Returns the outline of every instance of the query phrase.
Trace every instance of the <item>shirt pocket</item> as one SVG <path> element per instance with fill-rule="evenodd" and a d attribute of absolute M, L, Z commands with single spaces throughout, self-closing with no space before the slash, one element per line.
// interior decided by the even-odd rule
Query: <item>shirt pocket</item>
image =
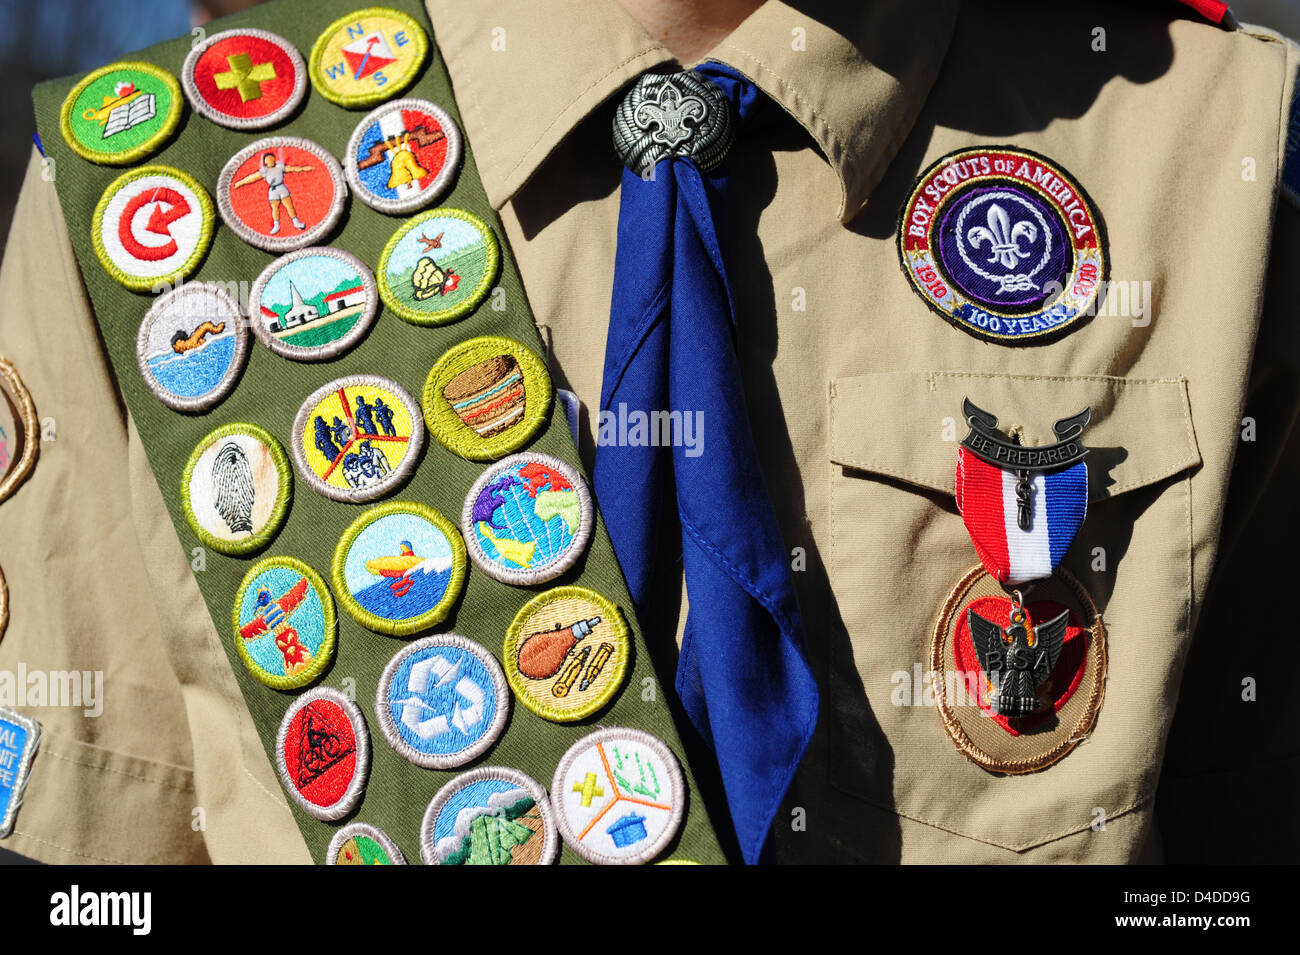
<path fill-rule="evenodd" d="M 1153 795 L 1192 620 L 1190 476 L 1200 463 L 1184 379 L 917 372 L 885 372 L 836 379 L 830 386 L 830 578 L 835 599 L 830 628 L 829 704 L 830 781 L 834 788 L 917 821 L 1007 849 L 1022 851 L 1091 827 L 1143 805 Z M 1010 776 L 988 772 L 964 757 L 945 731 L 927 674 L 931 634 L 951 587 L 979 561 L 953 499 L 957 445 L 968 430 L 961 411 L 964 396 L 999 418 L 999 429 L 1019 433 L 1026 446 L 1053 443 L 1052 424 L 1089 406 L 1093 416 L 1081 439 L 1088 448 L 1089 512 L 1062 564 L 1085 587 L 1105 620 L 1109 658 L 1103 700 L 1093 730 L 1066 758 L 1038 772 Z"/>

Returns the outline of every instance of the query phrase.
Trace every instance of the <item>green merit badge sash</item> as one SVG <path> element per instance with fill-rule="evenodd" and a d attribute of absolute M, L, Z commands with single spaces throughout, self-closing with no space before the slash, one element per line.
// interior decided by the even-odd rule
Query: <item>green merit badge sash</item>
<path fill-rule="evenodd" d="M 268 4 L 126 58 L 126 67 L 42 84 L 33 93 L 42 142 L 110 362 L 186 553 L 204 548 L 195 576 L 247 705 L 313 857 L 319 861 L 546 862 L 725 861 L 699 795 L 603 523 L 596 514 L 563 413 L 556 409 L 539 339 L 517 272 L 459 126 L 459 113 L 423 7 L 412 0 L 388 0 L 382 10 L 351 0 Z M 203 363 L 214 378 L 199 389 L 170 376 Z M 412 182 L 447 190 L 421 209 Z M 377 134 L 360 128 L 370 112 L 403 103 L 372 121 Z"/>

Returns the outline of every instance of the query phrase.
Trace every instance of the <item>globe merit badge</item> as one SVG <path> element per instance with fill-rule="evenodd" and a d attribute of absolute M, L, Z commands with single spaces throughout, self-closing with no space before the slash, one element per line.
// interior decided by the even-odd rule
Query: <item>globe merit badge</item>
<path fill-rule="evenodd" d="M 985 147 L 955 151 L 939 159 L 920 176 L 901 213 L 898 231 L 900 262 L 914 289 L 934 312 L 976 337 L 1008 344 L 1038 342 L 1064 334 L 1093 316 L 1108 273 L 1107 246 L 1102 224 L 1088 196 L 1066 171 L 1044 157 L 1013 147 Z"/>
<path fill-rule="evenodd" d="M 142 62 L 120 62 L 92 71 L 68 93 L 61 110 L 60 127 L 67 144 L 82 158 L 101 164 L 122 165 L 137 162 L 157 151 L 177 127 L 182 111 L 181 87 L 171 74 L 151 64 Z"/>
<path fill-rule="evenodd" d="M 424 31 L 414 19 L 399 10 L 377 7 L 359 10 L 330 24 L 319 36 L 312 48 L 309 59 L 309 72 L 312 83 L 324 98 L 338 105 L 351 108 L 373 105 L 398 93 L 412 82 L 423 63 L 428 50 L 428 41 Z"/>

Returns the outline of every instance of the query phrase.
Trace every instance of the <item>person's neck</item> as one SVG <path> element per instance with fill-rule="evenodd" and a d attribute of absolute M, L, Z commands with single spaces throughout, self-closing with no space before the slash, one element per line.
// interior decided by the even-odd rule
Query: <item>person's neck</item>
<path fill-rule="evenodd" d="M 765 0 L 618 0 L 628 13 L 652 36 L 663 44 L 684 65 L 694 65 L 762 4 Z"/>

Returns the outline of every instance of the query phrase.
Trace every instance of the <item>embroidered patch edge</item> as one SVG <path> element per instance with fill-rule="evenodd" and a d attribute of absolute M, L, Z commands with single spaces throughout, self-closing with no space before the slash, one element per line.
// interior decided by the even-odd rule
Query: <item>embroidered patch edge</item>
<path fill-rule="evenodd" d="M 306 362 L 327 361 L 346 353 L 365 337 L 377 318 L 379 301 L 377 285 L 373 274 L 361 259 L 350 252 L 328 246 L 310 246 L 282 255 L 267 266 L 259 275 L 250 291 L 249 304 L 249 322 L 256 338 L 272 352 L 287 359 Z M 365 288 L 366 304 L 363 313 L 352 329 L 341 338 L 323 345 L 306 347 L 282 344 L 265 326 L 260 315 L 261 298 L 266 286 L 278 271 L 295 261 L 312 256 L 325 256 L 337 259 L 356 269 Z"/>
<path fill-rule="evenodd" d="M 462 209 L 450 207 L 437 207 L 423 212 L 401 224 L 389 239 L 381 252 L 376 270 L 381 298 L 388 309 L 403 319 L 416 325 L 435 326 L 450 324 L 478 308 L 497 279 L 501 261 L 499 242 L 493 228 L 479 216 Z M 486 260 L 483 277 L 471 295 L 455 307 L 431 313 L 418 311 L 398 301 L 390 290 L 387 278 L 387 263 L 397 245 L 412 230 L 435 217 L 455 218 L 468 223 L 484 237 Z"/>
<path fill-rule="evenodd" d="M 249 333 L 238 304 L 223 287 L 214 283 L 194 282 L 183 284 L 158 298 L 142 318 L 137 336 L 136 350 L 137 364 L 146 385 L 159 401 L 173 410 L 183 412 L 200 412 L 214 407 L 226 398 L 239 382 L 249 350 Z M 209 294 L 222 300 L 235 327 L 235 351 L 226 376 L 216 388 L 204 395 L 193 397 L 180 396 L 165 388 L 149 367 L 146 352 L 148 341 L 147 333 L 153 320 L 164 312 L 173 301 L 192 294 Z"/>
<path fill-rule="evenodd" d="M 235 130 L 250 130 L 268 128 L 277 125 L 293 113 L 303 100 L 307 85 L 306 66 L 300 53 L 294 45 L 284 37 L 264 29 L 247 27 L 227 30 L 210 36 L 191 49 L 184 62 L 181 72 L 181 84 L 193 111 L 218 125 Z M 285 52 L 295 68 L 295 81 L 293 90 L 284 104 L 272 112 L 260 117 L 234 117 L 220 111 L 205 100 L 198 89 L 194 75 L 200 56 L 217 43 L 241 35 L 252 36 L 278 46 Z"/>
<path fill-rule="evenodd" d="M 234 556 L 250 554 L 266 546 L 277 535 L 290 508 L 292 497 L 292 468 L 283 447 L 270 433 L 258 426 L 247 422 L 232 422 L 212 430 L 199 441 L 187 462 L 182 475 L 180 489 L 183 512 L 190 527 L 203 544 L 221 553 Z M 276 501 L 268 520 L 260 532 L 249 537 L 235 541 L 222 540 L 200 524 L 192 506 L 190 488 L 195 468 L 202 454 L 219 439 L 235 434 L 241 434 L 254 438 L 264 444 L 270 453 L 278 475 L 278 491 Z"/>
<path fill-rule="evenodd" d="M 549 865 L 557 862 L 560 846 L 560 833 L 557 819 L 558 815 L 547 792 L 541 783 L 519 770 L 502 766 L 482 766 L 458 775 L 438 790 L 426 809 L 420 826 L 421 860 L 427 865 L 438 865 L 434 829 L 438 815 L 452 796 L 461 790 L 480 781 L 495 779 L 504 779 L 529 792 L 533 797 L 547 827 L 543 845 L 541 864 Z"/>
<path fill-rule="evenodd" d="M 237 654 L 250 676 L 265 685 L 278 690 L 295 690 L 309 685 L 319 679 L 332 662 L 337 638 L 337 616 L 332 595 L 322 576 L 303 561 L 289 556 L 276 555 L 260 559 L 247 570 L 237 590 L 233 603 L 232 624 Z M 245 646 L 241 634 L 240 608 L 251 581 L 263 571 L 272 567 L 286 567 L 300 573 L 316 591 L 321 601 L 324 620 L 324 631 L 321 645 L 307 670 L 295 676 L 275 676 L 262 670 Z"/>
<path fill-rule="evenodd" d="M 277 135 L 262 138 L 246 145 L 234 153 L 223 167 L 218 177 L 216 203 L 222 219 L 226 226 L 248 244 L 268 252 L 283 253 L 309 247 L 330 234 L 339 222 L 346 204 L 348 191 L 345 177 L 338 162 L 332 154 L 317 142 L 299 136 Z M 294 235 L 264 236 L 245 224 L 235 213 L 228 194 L 236 170 L 253 155 L 280 146 L 288 146 L 310 152 L 320 158 L 335 186 L 330 208 L 321 221 Z"/>
<path fill-rule="evenodd" d="M 8 837 L 13 831 L 18 812 L 22 805 L 26 787 L 30 779 L 32 767 L 38 752 L 42 736 L 41 727 L 36 720 L 21 713 L 5 707 L 0 707 L 0 719 L 6 720 L 21 726 L 27 733 L 24 749 L 18 760 L 19 765 L 10 794 L 9 803 L 0 819 L 0 839 Z"/>
<path fill-rule="evenodd" d="M 325 865 L 337 865 L 337 857 L 346 842 L 358 835 L 362 835 L 378 843 L 390 857 L 392 865 L 406 865 L 407 861 L 400 849 L 389 835 L 383 830 L 369 823 L 358 821 L 353 821 L 342 826 L 331 839 L 326 851 Z"/>
<path fill-rule="evenodd" d="M 306 692 L 294 700 L 281 720 L 275 743 L 276 768 L 282 785 L 291 799 L 310 815 L 325 822 L 335 822 L 345 817 L 356 808 L 364 793 L 369 776 L 371 757 L 369 731 L 361 710 L 351 699 L 333 687 L 317 687 Z M 319 699 L 329 700 L 340 706 L 352 724 L 356 748 L 356 759 L 354 775 L 342 797 L 332 806 L 322 807 L 307 800 L 292 781 L 283 755 L 289 727 L 294 717 L 309 703 Z"/>
<path fill-rule="evenodd" d="M 60 110 L 59 123 L 64 140 L 77 156 L 99 165 L 119 166 L 132 164 L 150 156 L 174 133 L 179 124 L 183 111 L 183 96 L 179 83 L 171 73 L 151 63 L 140 61 L 117 61 L 92 71 L 74 86 L 66 96 Z M 165 84 L 171 95 L 169 114 L 157 132 L 144 142 L 120 153 L 102 154 L 89 149 L 77 140 L 71 126 L 73 106 L 80 95 L 92 83 L 115 70 L 134 69 L 145 73 Z"/>
<path fill-rule="evenodd" d="M 39 454 L 40 429 L 34 402 L 16 367 L 8 358 L 0 354 L 0 387 L 12 398 L 23 428 L 23 446 L 18 460 L 0 480 L 0 503 L 8 499 L 32 472 Z"/>
<path fill-rule="evenodd" d="M 459 171 L 463 155 L 463 139 L 459 126 L 445 109 L 426 99 L 410 97 L 384 103 L 365 115 L 358 123 L 348 141 L 345 154 L 344 168 L 348 183 L 353 192 L 364 204 L 383 213 L 395 215 L 413 212 L 441 198 Z M 381 113 L 402 108 L 416 109 L 435 116 L 442 125 L 447 144 L 443 168 L 435 178 L 433 184 L 411 199 L 389 199 L 375 195 L 361 183 L 356 153 L 361 136 L 371 123 L 377 121 Z"/>
<path fill-rule="evenodd" d="M 345 108 L 356 109 L 384 102 L 390 96 L 396 95 L 412 84 L 422 68 L 429 51 L 429 40 L 426 32 L 419 22 L 403 11 L 384 7 L 367 7 L 355 11 L 332 22 L 317 37 L 308 56 L 308 71 L 312 85 L 323 98 Z M 413 28 L 413 41 L 416 45 L 409 74 L 402 81 L 398 81 L 391 90 L 361 94 L 339 93 L 333 90 L 322 80 L 318 80 L 325 48 L 331 38 L 341 29 L 345 28 L 350 22 L 368 16 L 381 16 L 400 21 L 405 21 L 409 28 Z"/>

